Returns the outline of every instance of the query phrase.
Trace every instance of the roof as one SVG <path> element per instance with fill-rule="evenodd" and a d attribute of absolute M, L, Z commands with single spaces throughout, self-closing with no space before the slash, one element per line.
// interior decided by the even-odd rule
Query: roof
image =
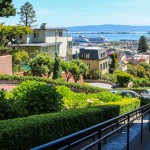
<path fill-rule="evenodd" d="M 36 28 L 32 30 L 68 30 L 68 28 L 61 27 L 57 27 L 55 28 Z"/>
<path fill-rule="evenodd" d="M 7 46 L 14 47 L 44 47 L 56 45 L 55 41 L 54 43 L 36 43 L 22 44 L 11 44 Z M 61 42 L 57 42 L 57 43 L 59 46 Z"/>
<path fill-rule="evenodd" d="M 95 47 L 87 47 L 85 48 L 80 48 L 80 56 L 79 54 L 80 59 L 88 59 L 95 60 L 99 60 L 107 58 L 106 50 Z M 81 58 L 81 54 L 90 54 L 89 57 L 90 58 Z M 105 57 L 104 55 L 101 59 L 101 53 L 104 53 L 105 51 Z"/>

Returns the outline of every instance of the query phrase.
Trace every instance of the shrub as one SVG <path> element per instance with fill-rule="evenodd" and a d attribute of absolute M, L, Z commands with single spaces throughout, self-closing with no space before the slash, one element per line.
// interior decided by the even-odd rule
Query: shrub
<path fill-rule="evenodd" d="M 57 139 L 63 137 L 67 135 L 81 130 L 99 123 L 109 119 L 117 116 L 121 114 L 126 113 L 135 109 L 136 108 L 140 107 L 140 101 L 136 99 L 124 99 L 123 101 L 111 103 L 98 107 L 71 110 L 57 113 L 48 114 L 32 116 L 24 118 L 1 121 L 0 122 L 0 127 L 1 131 L 0 138 L 0 149 L 14 150 L 19 149 L 23 150 L 30 149 L 37 146 Z"/>
<path fill-rule="evenodd" d="M 0 91 L 0 120 L 5 119 L 11 118 L 12 114 L 11 110 L 10 107 L 11 109 L 11 104 L 12 104 L 10 99 L 7 99 L 6 94 L 7 96 L 7 94 L 6 90 L 2 89 Z"/>
<path fill-rule="evenodd" d="M 117 75 L 117 82 L 122 86 L 127 86 L 129 82 L 130 82 L 132 78 L 130 74 L 123 72 L 119 73 Z"/>
<path fill-rule="evenodd" d="M 102 101 L 103 103 L 112 102 L 121 101 L 122 100 L 122 96 L 118 94 L 114 94 L 110 92 L 101 92 L 97 94 L 98 99 Z"/>
<path fill-rule="evenodd" d="M 14 105 L 12 106 L 16 109 L 17 115 L 17 116 L 21 117 L 22 116 L 26 116 L 36 114 L 44 113 L 55 112 L 61 110 L 61 106 L 62 104 L 60 100 L 61 98 L 59 94 L 58 92 L 57 94 L 55 87 L 48 86 L 47 84 L 43 82 L 31 81 L 25 81 L 27 82 L 22 82 L 17 88 L 13 89 L 12 94 L 12 98 L 14 101 Z"/>
<path fill-rule="evenodd" d="M 46 83 L 58 86 L 59 85 L 64 85 L 72 89 L 73 90 L 81 91 L 87 93 L 97 93 L 102 91 L 106 91 L 106 89 L 97 87 L 93 87 L 88 85 L 89 86 L 85 85 L 76 83 L 68 83 L 64 81 L 58 80 L 54 80 L 46 78 L 37 77 L 29 76 L 16 76 L 12 75 L 14 76 L 8 75 L 0 75 L 0 80 L 6 80 L 16 82 L 14 81 L 20 82 L 30 80 L 35 80 L 41 82 L 46 82 Z"/>

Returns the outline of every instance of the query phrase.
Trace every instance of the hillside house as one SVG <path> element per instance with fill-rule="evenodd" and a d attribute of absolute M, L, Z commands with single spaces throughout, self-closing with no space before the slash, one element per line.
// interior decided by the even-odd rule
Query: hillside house
<path fill-rule="evenodd" d="M 64 35 L 64 31 L 67 31 L 67 28 L 48 28 L 47 29 L 46 24 L 42 24 L 40 28 L 34 29 L 33 28 L 33 33 L 32 35 L 28 35 L 16 36 L 16 40 L 15 44 L 8 45 L 10 46 L 16 48 L 14 49 L 24 50 L 28 52 L 31 57 L 33 57 L 35 53 L 36 50 L 41 52 L 45 52 L 49 54 L 50 56 L 54 57 L 54 56 L 57 51 L 58 56 L 63 59 L 67 60 L 73 55 L 71 54 L 72 48 L 72 37 L 67 36 Z"/>
<path fill-rule="evenodd" d="M 99 70 L 101 70 L 102 74 L 103 76 L 103 74 L 107 74 L 108 72 L 109 65 L 108 64 L 108 57 L 105 49 L 101 49 L 100 47 L 87 47 L 83 48 L 80 48 L 79 57 L 84 63 L 88 65 L 89 69 L 89 72 Z"/>

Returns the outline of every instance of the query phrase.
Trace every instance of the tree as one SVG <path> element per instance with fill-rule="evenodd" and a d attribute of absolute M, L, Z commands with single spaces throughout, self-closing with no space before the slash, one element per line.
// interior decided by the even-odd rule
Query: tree
<path fill-rule="evenodd" d="M 35 12 L 33 8 L 32 4 L 31 4 L 28 2 L 26 2 L 22 7 L 21 5 L 20 12 L 17 13 L 20 15 L 20 22 L 19 23 L 24 25 L 27 26 L 31 27 L 33 23 L 37 22 L 36 21 L 35 19 L 36 17 Z"/>
<path fill-rule="evenodd" d="M 115 72 L 113 71 L 116 70 L 119 64 L 118 60 L 118 56 L 117 53 L 112 53 L 110 56 L 110 57 L 112 61 L 110 67 L 110 73 L 111 73 Z"/>
<path fill-rule="evenodd" d="M 84 75 L 87 74 L 88 70 L 88 69 L 87 65 L 80 60 L 78 59 L 73 59 L 69 62 L 62 61 L 61 66 L 62 64 L 62 70 L 65 71 L 67 80 L 67 83 L 71 77 L 74 77 L 76 83 L 80 78 L 80 75 Z"/>
<path fill-rule="evenodd" d="M 61 62 L 59 58 L 58 57 L 57 53 L 56 53 L 54 66 L 53 73 L 53 79 L 57 79 L 62 77 L 62 73 Z"/>
<path fill-rule="evenodd" d="M 15 36 L 20 35 L 24 35 L 31 34 L 33 33 L 32 29 L 28 27 L 18 26 L 6 26 L 0 25 L 0 47 L 6 47 L 10 41 L 12 43 L 15 38 Z"/>
<path fill-rule="evenodd" d="M 33 76 L 38 76 L 47 75 L 47 77 L 49 77 L 53 70 L 54 61 L 47 55 L 49 54 L 44 53 L 41 53 L 37 54 L 31 61 L 30 59 L 29 65 L 31 72 Z"/>
<path fill-rule="evenodd" d="M 15 10 L 13 3 L 12 5 L 12 0 L 0 0 L 0 17 L 7 17 L 7 18 L 11 16 L 15 16 L 16 14 L 16 8 Z"/>
<path fill-rule="evenodd" d="M 141 53 L 146 53 L 148 48 L 147 39 L 146 40 L 145 36 L 141 36 L 139 40 L 138 51 Z"/>

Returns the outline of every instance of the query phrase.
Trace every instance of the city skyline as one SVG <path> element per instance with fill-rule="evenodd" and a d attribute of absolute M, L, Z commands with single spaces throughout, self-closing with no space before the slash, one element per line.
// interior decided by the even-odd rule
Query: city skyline
<path fill-rule="evenodd" d="M 34 10 L 36 11 L 37 21 L 36 25 L 40 26 L 41 23 L 46 23 L 50 27 L 69 27 L 73 26 L 94 25 L 110 24 L 125 25 L 150 25 L 150 21 L 149 17 L 150 11 L 149 7 L 150 5 L 150 1 L 146 0 L 121 0 L 123 1 L 117 0 L 113 0 L 113 2 L 110 0 L 103 1 L 101 0 L 96 0 L 92 1 L 88 0 L 75 0 L 77 1 L 63 0 L 56 1 L 50 0 L 38 0 L 38 4 L 36 0 L 29 0 L 28 2 L 30 2 L 33 6 Z M 6 25 L 17 25 L 19 22 L 19 15 L 14 16 L 16 17 L 5 18 L 1 18 L 1 22 L 5 22 Z M 19 11 L 21 6 L 25 4 L 27 1 L 25 0 L 17 1 L 19 0 L 13 0 L 13 3 L 18 12 Z"/>

